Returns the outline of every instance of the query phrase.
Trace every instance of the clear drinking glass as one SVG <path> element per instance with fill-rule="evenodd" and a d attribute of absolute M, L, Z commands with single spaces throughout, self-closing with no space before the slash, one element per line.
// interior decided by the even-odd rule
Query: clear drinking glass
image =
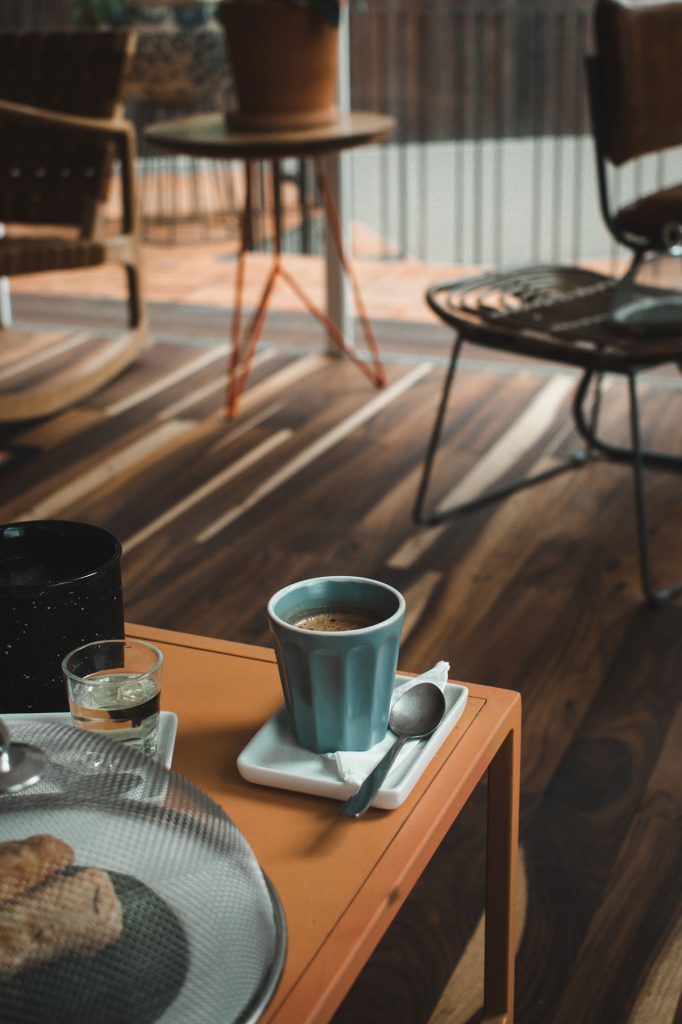
<path fill-rule="evenodd" d="M 157 750 L 163 654 L 154 645 L 138 640 L 99 640 L 80 646 L 66 655 L 62 663 L 71 715 L 76 726 L 105 735 L 140 750 L 147 755 L 153 755 Z"/>

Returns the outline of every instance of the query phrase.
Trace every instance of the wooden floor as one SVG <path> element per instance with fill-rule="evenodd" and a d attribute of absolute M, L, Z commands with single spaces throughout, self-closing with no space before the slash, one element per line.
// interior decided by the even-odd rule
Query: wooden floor
<path fill-rule="evenodd" d="M 124 541 L 124 594 L 128 620 L 268 645 L 265 606 L 271 592 L 297 578 L 335 572 L 376 576 L 402 589 L 409 607 L 400 665 L 416 673 L 445 658 L 454 678 L 518 689 L 524 698 L 522 841 L 523 869 L 519 904 L 518 1023 L 527 1024 L 679 1024 L 682 1020 L 682 600 L 655 611 L 644 606 L 639 593 L 631 484 L 628 468 L 598 462 L 433 530 L 413 526 L 411 509 L 449 349 L 449 334 L 426 314 L 421 292 L 444 269 L 370 264 L 362 277 L 387 363 L 388 386 L 376 392 L 352 365 L 323 356 L 318 334 L 286 298 L 271 318 L 238 419 L 228 424 L 222 414 L 231 266 L 219 251 L 177 247 L 148 253 L 153 345 L 133 368 L 97 395 L 49 421 L 0 430 L 0 519 L 60 517 L 89 520 L 112 530 Z M 457 1024 L 476 1020 L 480 1004 L 485 800 L 481 786 L 336 1016 L 336 1023 Z M 437 476 L 436 499 L 549 463 L 575 446 L 568 415 L 575 375 L 532 362 L 491 357 L 469 347 L 456 387 Z M 112 322 L 117 283 L 106 274 L 99 285 L 24 280 L 14 296 L 15 316 L 22 325 Z M 660 582 L 682 575 L 682 479 L 652 472 L 646 478 L 654 567 Z M 641 387 L 643 425 L 650 445 L 682 452 L 682 378 L 676 373 L 650 376 Z M 604 429 L 614 440 L 627 440 L 625 393 L 616 380 L 605 398 Z M 320 266 L 303 260 L 299 268 L 318 287 Z"/>

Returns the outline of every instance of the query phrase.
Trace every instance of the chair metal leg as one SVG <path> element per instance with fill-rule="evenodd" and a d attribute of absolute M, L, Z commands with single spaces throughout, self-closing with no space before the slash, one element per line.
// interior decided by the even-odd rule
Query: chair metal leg
<path fill-rule="evenodd" d="M 640 439 L 638 406 L 636 388 L 636 373 L 630 372 L 628 376 L 630 403 L 631 443 L 631 457 L 633 472 L 635 505 L 641 584 L 647 601 L 654 606 L 660 606 L 682 590 L 682 580 L 668 587 L 657 590 L 652 585 L 643 480 L 644 453 L 641 448 Z"/>
<path fill-rule="evenodd" d="M 596 434 L 601 406 L 601 390 L 603 374 L 597 373 L 596 378 L 594 396 L 589 417 L 589 435 L 584 437 L 586 457 L 592 458 L 595 446 L 593 440 Z M 591 383 L 593 375 L 592 371 L 587 370 L 584 374 L 574 399 L 573 408 L 573 417 L 575 422 L 579 417 L 584 421 L 583 405 Z"/>
<path fill-rule="evenodd" d="M 478 497 L 446 509 L 429 513 L 425 512 L 425 503 L 435 456 L 439 444 L 450 391 L 454 379 L 456 367 L 464 339 L 460 334 L 456 334 L 451 359 L 448 368 L 440 402 L 431 436 L 426 451 L 421 479 L 413 512 L 413 520 L 422 525 L 435 525 L 457 514 L 472 510 L 501 499 L 519 490 L 542 482 L 569 470 L 577 468 L 585 463 L 590 457 L 589 450 L 574 453 L 569 459 L 546 471 L 527 477 L 521 478 L 487 492 Z M 585 374 L 579 386 L 576 399 L 581 405 L 589 382 L 590 374 Z"/>
<path fill-rule="evenodd" d="M 627 461 L 632 463 L 641 584 L 646 600 L 653 605 L 661 605 L 682 590 L 682 580 L 666 588 L 656 590 L 652 584 L 644 493 L 643 470 L 645 463 L 669 469 L 682 467 L 682 458 L 664 453 L 652 453 L 641 448 L 635 371 L 627 373 L 630 401 L 631 447 L 621 448 L 605 444 L 596 437 L 599 412 L 601 378 L 598 374 L 595 394 L 588 422 L 584 406 L 594 374 L 588 370 L 583 374 L 573 401 L 573 415 L 577 430 L 585 441 L 585 448 L 550 470 L 517 480 L 483 494 L 476 498 L 443 510 L 426 513 L 425 507 L 434 461 L 441 437 L 448 401 L 464 339 L 457 333 L 432 432 L 428 444 L 413 514 L 414 521 L 423 525 L 435 525 L 457 514 L 474 509 L 584 464 L 590 460 L 595 449 L 618 461 Z"/>
<path fill-rule="evenodd" d="M 424 505 L 430 479 L 434 457 L 439 443 L 450 391 L 463 341 L 460 334 L 456 332 L 452 354 L 445 380 L 441 398 L 431 436 L 426 451 L 424 465 L 413 514 L 414 520 L 418 523 L 426 525 L 433 525 L 439 520 L 433 515 L 427 515 L 424 511 Z"/>
<path fill-rule="evenodd" d="M 603 452 L 610 460 L 633 463 L 634 453 L 631 447 L 613 445 L 600 439 L 596 433 L 596 422 L 593 418 L 588 425 L 581 403 L 575 402 L 573 412 L 576 429 L 586 442 L 588 448 Z M 642 462 L 653 467 L 664 469 L 682 469 L 682 457 L 668 453 L 651 451 L 641 448 L 639 455 Z"/>

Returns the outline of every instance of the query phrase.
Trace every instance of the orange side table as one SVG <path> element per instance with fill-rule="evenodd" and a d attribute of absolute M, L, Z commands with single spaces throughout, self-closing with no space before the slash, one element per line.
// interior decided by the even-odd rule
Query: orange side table
<path fill-rule="evenodd" d="M 268 649 L 130 624 L 127 634 L 156 643 L 166 655 L 162 707 L 179 715 L 173 767 L 209 794 L 239 826 L 279 895 L 285 912 L 288 936 L 287 957 L 280 983 L 261 1020 L 270 1024 L 319 1024 L 329 1021 L 484 773 L 488 771 L 488 834 L 486 878 L 484 1022 L 506 1024 L 513 1020 L 514 970 L 514 911 L 519 809 L 521 703 L 519 693 L 471 684 L 465 711 L 404 803 L 393 811 L 369 810 L 361 820 L 339 818 L 335 801 L 251 784 L 240 777 L 236 764 L 240 751 L 283 702 L 274 653 Z"/>
<path fill-rule="evenodd" d="M 375 112 L 355 111 L 340 116 L 333 124 L 320 127 L 294 130 L 246 132 L 228 128 L 221 113 L 202 114 L 152 125 L 144 132 L 149 141 L 164 150 L 204 158 L 244 160 L 246 167 L 246 194 L 241 221 L 241 240 L 237 269 L 231 335 L 232 347 L 228 381 L 227 411 L 230 418 L 236 414 L 239 398 L 246 384 L 255 350 L 264 324 L 271 295 L 278 276 L 286 282 L 309 312 L 321 322 L 333 342 L 378 386 L 385 384 L 385 375 L 376 340 L 351 263 L 345 252 L 339 216 L 324 168 L 322 156 L 382 140 L 394 129 L 395 121 L 392 117 Z M 281 210 L 279 190 L 279 161 L 286 157 L 313 158 L 328 229 L 333 236 L 342 268 L 350 280 L 356 305 L 371 358 L 371 364 L 364 361 L 346 340 L 337 325 L 312 300 L 282 261 L 281 242 Z M 274 218 L 274 248 L 272 266 L 250 323 L 242 333 L 241 316 L 246 254 L 249 245 L 250 165 L 258 159 L 271 162 Z"/>

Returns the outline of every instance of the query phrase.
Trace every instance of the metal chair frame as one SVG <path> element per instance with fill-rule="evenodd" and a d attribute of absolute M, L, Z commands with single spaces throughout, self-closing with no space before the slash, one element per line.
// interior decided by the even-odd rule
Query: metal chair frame
<path fill-rule="evenodd" d="M 650 451 L 642 448 L 636 382 L 637 373 L 646 367 L 636 365 L 615 371 L 626 377 L 628 385 L 631 447 L 614 446 L 600 439 L 597 434 L 601 395 L 602 372 L 591 367 L 584 368 L 573 399 L 572 414 L 576 430 L 585 442 L 584 447 L 556 466 L 532 476 L 520 478 L 457 505 L 428 512 L 426 506 L 434 459 L 440 442 L 450 394 L 463 344 L 468 340 L 482 341 L 480 337 L 469 339 L 460 324 L 455 324 L 448 315 L 444 315 L 437 296 L 447 286 L 435 285 L 427 292 L 427 301 L 433 310 L 455 328 L 455 339 L 432 432 L 426 449 L 421 477 L 413 512 L 414 521 L 421 525 L 432 526 L 506 497 L 518 491 L 543 482 L 569 470 L 576 469 L 593 460 L 598 451 L 611 460 L 631 463 L 633 471 L 634 498 L 641 587 L 648 603 L 653 606 L 662 605 L 682 590 L 682 580 L 660 589 L 653 585 L 644 487 L 644 466 L 682 471 L 682 458 L 671 454 Z M 595 385 L 592 407 L 587 416 L 584 407 L 593 380 Z"/>

